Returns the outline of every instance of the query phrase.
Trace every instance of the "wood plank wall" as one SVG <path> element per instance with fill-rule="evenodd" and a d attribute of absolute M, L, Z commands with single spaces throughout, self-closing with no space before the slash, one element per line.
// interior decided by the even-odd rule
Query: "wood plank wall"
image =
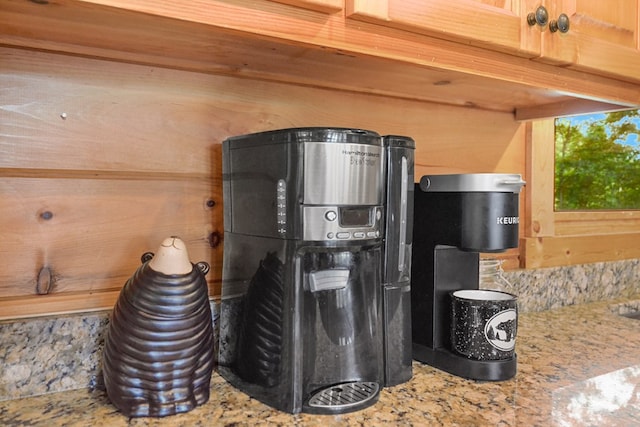
<path fill-rule="evenodd" d="M 371 129 L 383 134 L 411 135 L 417 141 L 417 178 L 427 173 L 478 172 L 511 172 L 524 174 L 524 128 L 509 114 L 270 82 L 257 79 L 243 79 L 33 51 L 0 47 L 0 227 L 3 243 L 0 247 L 0 319 L 63 312 L 110 308 L 124 282 L 138 266 L 141 253 L 155 250 L 164 237 L 177 234 L 186 241 L 193 261 L 208 261 L 213 268 L 208 275 L 211 296 L 219 296 L 222 252 L 221 142 L 229 136 L 271 129 L 304 126 L 335 126 Z M 511 265 L 517 266 L 517 250 L 506 255 Z"/>

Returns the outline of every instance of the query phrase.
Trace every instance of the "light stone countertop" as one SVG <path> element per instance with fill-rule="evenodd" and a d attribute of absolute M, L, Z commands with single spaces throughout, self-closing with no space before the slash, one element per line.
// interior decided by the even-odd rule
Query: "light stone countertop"
<path fill-rule="evenodd" d="M 631 426 L 640 423 L 640 321 L 619 316 L 611 310 L 616 308 L 623 312 L 640 309 L 640 298 L 577 305 L 541 312 L 520 315 L 516 349 L 518 354 L 518 373 L 513 379 L 501 382 L 476 382 L 456 377 L 414 361 L 414 376 L 409 382 L 382 390 L 378 404 L 357 412 L 336 416 L 299 414 L 293 415 L 274 410 L 236 390 L 215 372 L 212 378 L 210 401 L 188 413 L 159 419 L 149 418 L 129 419 L 118 413 L 101 390 L 74 390 L 0 402 L 0 426 L 220 426 L 370 426 L 374 425 L 453 426 L 584 426 L 588 425 Z"/>

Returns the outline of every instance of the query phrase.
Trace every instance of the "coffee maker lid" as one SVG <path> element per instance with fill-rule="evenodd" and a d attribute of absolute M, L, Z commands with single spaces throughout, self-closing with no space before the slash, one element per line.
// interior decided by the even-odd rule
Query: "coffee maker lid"
<path fill-rule="evenodd" d="M 393 135 L 384 135 L 383 140 L 385 146 L 393 148 L 402 148 L 415 149 L 415 142 L 412 138 L 407 136 Z"/>
<path fill-rule="evenodd" d="M 382 139 L 378 133 L 374 131 L 362 129 L 333 127 L 308 127 L 304 128 L 292 128 L 272 130 L 230 137 L 224 141 L 231 149 L 238 148 L 245 148 L 252 145 L 282 144 L 293 143 L 321 142 L 332 143 L 342 143 L 365 144 L 369 145 L 382 146 Z"/>
<path fill-rule="evenodd" d="M 458 174 L 436 175 L 425 175 L 420 180 L 420 189 L 425 192 L 506 192 L 519 193 L 522 187 L 526 184 L 519 174 L 479 173 L 475 174 Z"/>

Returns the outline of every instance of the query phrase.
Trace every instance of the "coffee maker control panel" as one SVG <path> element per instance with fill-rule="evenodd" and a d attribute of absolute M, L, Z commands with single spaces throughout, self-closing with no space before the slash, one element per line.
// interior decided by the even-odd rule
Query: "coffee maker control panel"
<path fill-rule="evenodd" d="M 381 237 L 381 225 L 383 217 L 383 206 L 303 206 L 303 239 L 313 241 L 344 241 L 377 239 Z"/>
<path fill-rule="evenodd" d="M 285 180 L 281 179 L 277 182 L 276 202 L 277 226 L 279 235 L 284 236 L 287 230 L 286 227 L 287 223 L 286 212 L 286 184 Z"/>

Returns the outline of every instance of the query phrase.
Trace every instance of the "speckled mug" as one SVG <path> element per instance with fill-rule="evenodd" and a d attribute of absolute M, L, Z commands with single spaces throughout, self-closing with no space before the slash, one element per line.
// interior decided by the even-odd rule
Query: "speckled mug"
<path fill-rule="evenodd" d="M 509 359 L 514 356 L 515 343 L 517 328 L 517 297 L 505 292 L 490 290 L 459 290 L 451 293 L 451 334 L 452 350 L 470 359 L 479 360 L 500 360 Z"/>

